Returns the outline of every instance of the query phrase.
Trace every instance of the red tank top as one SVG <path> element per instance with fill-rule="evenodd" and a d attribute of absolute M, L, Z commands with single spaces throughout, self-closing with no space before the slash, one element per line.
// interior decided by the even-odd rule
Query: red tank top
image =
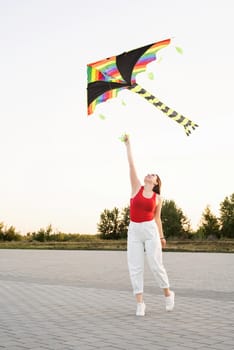
<path fill-rule="evenodd" d="M 142 185 L 140 189 L 138 192 L 135 196 L 135 197 L 131 198 L 130 203 L 130 220 L 134 222 L 140 222 L 149 221 L 153 220 L 155 214 L 156 204 L 156 193 L 154 192 L 151 198 L 147 198 L 143 196 L 143 192 L 144 188 Z"/>

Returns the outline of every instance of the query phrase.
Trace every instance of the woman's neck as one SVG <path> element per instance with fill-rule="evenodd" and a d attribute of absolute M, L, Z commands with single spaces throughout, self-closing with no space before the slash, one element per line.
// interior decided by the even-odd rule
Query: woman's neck
<path fill-rule="evenodd" d="M 153 186 L 149 184 L 145 184 L 144 187 L 144 191 L 147 192 L 152 192 L 153 190 Z"/>

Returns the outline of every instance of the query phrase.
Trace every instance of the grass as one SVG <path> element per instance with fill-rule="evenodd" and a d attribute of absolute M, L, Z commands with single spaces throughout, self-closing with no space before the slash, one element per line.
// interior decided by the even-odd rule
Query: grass
<path fill-rule="evenodd" d="M 209 241 L 205 240 L 197 241 L 188 240 L 186 241 L 171 241 L 167 242 L 167 247 L 165 251 L 196 252 L 206 252 L 225 253 L 234 253 L 234 240 L 225 240 Z"/>
<path fill-rule="evenodd" d="M 71 250 L 114 250 L 125 251 L 127 248 L 127 244 L 126 240 L 105 240 L 97 239 L 92 241 L 70 242 L 39 242 L 35 241 L 31 242 L 23 241 L 15 242 L 17 241 L 7 242 L 0 242 L 0 249 L 28 249 Z M 206 241 L 204 240 L 200 241 L 196 241 L 190 240 L 182 241 L 168 240 L 167 243 L 167 248 L 163 251 L 178 252 L 205 252 L 228 253 L 234 253 L 234 240 L 228 240 Z"/>

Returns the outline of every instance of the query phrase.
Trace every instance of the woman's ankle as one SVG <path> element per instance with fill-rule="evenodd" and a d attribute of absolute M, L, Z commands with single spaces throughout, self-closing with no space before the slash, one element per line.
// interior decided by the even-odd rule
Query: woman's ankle
<path fill-rule="evenodd" d="M 169 297 L 170 295 L 170 289 L 168 288 L 166 288 L 162 291 L 164 291 L 164 295 L 165 297 Z"/>
<path fill-rule="evenodd" d="M 137 294 L 136 295 L 136 299 L 137 303 L 143 303 L 143 294 L 141 293 Z"/>

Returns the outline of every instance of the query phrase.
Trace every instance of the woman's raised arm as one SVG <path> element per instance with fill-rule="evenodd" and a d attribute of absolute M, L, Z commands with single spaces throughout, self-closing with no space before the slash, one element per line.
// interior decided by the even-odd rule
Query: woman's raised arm
<path fill-rule="evenodd" d="M 130 179 L 132 191 L 132 197 L 136 195 L 139 190 L 141 186 L 141 184 L 136 171 L 131 148 L 130 139 L 128 135 L 125 135 L 124 138 L 124 142 L 126 146 L 128 163 L 129 163 Z"/>

